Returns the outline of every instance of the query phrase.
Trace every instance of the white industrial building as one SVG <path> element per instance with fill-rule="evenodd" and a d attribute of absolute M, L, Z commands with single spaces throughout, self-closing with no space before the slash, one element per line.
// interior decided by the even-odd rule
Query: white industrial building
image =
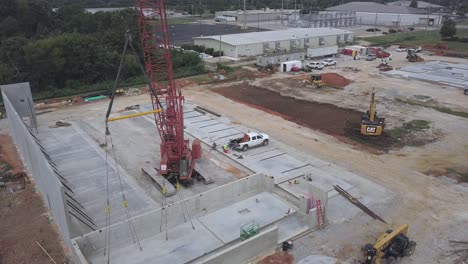
<path fill-rule="evenodd" d="M 273 9 L 266 8 L 259 10 L 246 10 L 244 13 L 244 10 L 228 11 L 219 11 L 215 12 L 215 19 L 231 21 L 244 22 L 248 23 L 251 22 L 274 21 L 275 20 L 285 19 L 290 16 L 299 14 L 299 10 L 288 9 Z"/>
<path fill-rule="evenodd" d="M 417 5 L 416 9 L 417 8 L 420 9 L 424 9 L 430 11 L 441 11 L 445 8 L 443 6 L 423 1 L 416 1 Z M 412 1 L 406 0 L 398 0 L 400 1 L 389 2 L 385 4 L 387 5 L 402 6 L 406 7 L 410 7 Z"/>
<path fill-rule="evenodd" d="M 367 25 L 388 26 L 396 27 L 403 26 L 427 25 L 430 26 L 438 26 L 441 22 L 442 17 L 437 14 L 430 14 L 427 10 L 398 5 L 386 5 L 370 2 L 351 2 L 348 3 L 328 8 L 320 13 L 325 14 L 334 14 L 338 12 L 355 12 L 359 24 Z"/>
<path fill-rule="evenodd" d="M 198 37 L 194 38 L 194 45 L 200 45 L 217 50 L 221 50 L 225 56 L 233 57 L 252 56 L 274 53 L 301 51 L 313 52 L 314 49 L 318 49 L 326 47 L 336 47 L 341 44 L 353 41 L 353 33 L 348 31 L 334 28 L 295 28 L 284 30 L 235 34 Z"/>

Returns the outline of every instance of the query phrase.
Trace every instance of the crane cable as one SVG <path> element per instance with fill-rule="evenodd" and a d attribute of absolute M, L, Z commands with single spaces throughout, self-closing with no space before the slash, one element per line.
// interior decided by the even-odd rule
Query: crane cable
<path fill-rule="evenodd" d="M 124 46 L 118 69 L 116 78 L 114 82 L 114 86 L 112 91 L 108 109 L 106 113 L 105 130 L 105 145 L 107 149 L 108 143 L 108 136 L 110 140 L 110 145 L 114 158 L 116 170 L 118 176 L 120 188 L 122 194 L 123 206 L 126 212 L 127 220 L 129 224 L 132 236 L 133 241 L 138 243 L 139 249 L 142 251 L 141 245 L 137 235 L 136 229 L 133 223 L 131 214 L 128 208 L 128 202 L 127 202 L 123 188 L 121 177 L 114 146 L 113 143 L 107 120 L 109 118 L 112 108 L 117 88 L 119 84 L 121 71 L 122 69 L 126 51 L 129 44 L 131 40 L 127 32 L 126 34 Z M 109 189 L 109 172 L 108 153 L 106 149 L 105 159 L 106 159 L 106 199 L 107 203 L 106 208 L 106 227 L 105 240 L 104 255 L 107 255 L 107 263 L 110 264 L 110 255 L 111 249 L 110 245 L 111 233 L 110 227 L 111 223 L 111 211 Z"/>
<path fill-rule="evenodd" d="M 110 212 L 109 188 L 109 178 L 108 157 L 108 153 L 106 149 L 105 153 L 106 169 L 106 199 L 107 203 L 106 210 L 106 225 L 104 253 L 105 257 L 107 254 L 107 263 L 110 264 L 110 235 L 111 235 L 109 226 L 110 226 L 111 215 Z M 107 147 L 107 136 L 105 136 L 105 147 Z"/>
<path fill-rule="evenodd" d="M 179 202 L 181 206 L 181 209 L 183 213 L 184 218 L 184 222 L 187 222 L 186 217 L 186 213 L 189 220 L 193 229 L 194 231 L 195 229 L 195 228 L 187 208 L 184 202 L 181 191 L 180 192 L 180 188 L 181 190 L 179 181 L 176 177 L 176 186 L 177 192 L 179 196 Z"/>

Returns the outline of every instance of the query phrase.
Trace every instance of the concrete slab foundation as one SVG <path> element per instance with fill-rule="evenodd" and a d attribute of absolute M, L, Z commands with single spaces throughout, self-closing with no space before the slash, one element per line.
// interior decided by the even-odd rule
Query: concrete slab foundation
<path fill-rule="evenodd" d="M 118 223 L 111 226 L 111 259 L 112 263 L 147 263 L 155 260 L 173 264 L 201 261 L 200 257 L 206 258 L 207 263 L 219 263 L 210 261 L 224 254 L 232 255 L 227 248 L 238 249 L 244 247 L 251 247 L 250 253 L 245 253 L 238 252 L 239 256 L 228 261 L 240 259 L 247 260 L 259 254 L 259 250 L 265 250 L 265 246 L 271 248 L 280 242 L 278 234 L 281 233 L 281 239 L 289 239 L 288 235 L 296 235 L 309 229 L 296 212 L 297 208 L 283 201 L 273 193 L 273 178 L 258 174 L 225 185 L 187 199 L 181 202 L 172 204 L 162 210 L 158 209 L 136 217 L 132 220 L 144 251 L 140 251 L 132 239 L 127 222 Z M 105 244 L 105 230 L 99 230 L 72 240 L 75 256 L 82 256 L 81 263 L 100 263 L 106 259 L 103 255 Z M 241 226 L 252 221 L 259 224 L 261 234 L 268 230 L 273 230 L 274 234 L 266 235 L 265 240 L 260 236 L 262 244 L 257 245 L 258 240 L 254 239 L 247 246 L 240 238 L 240 232 Z M 181 206 L 186 206 L 195 229 L 193 229 L 189 220 L 184 221 Z M 166 240 L 166 221 L 167 216 L 167 230 L 168 240 Z"/>
<path fill-rule="evenodd" d="M 423 81 L 435 82 L 461 88 L 468 88 L 468 64 L 461 64 L 442 62 L 437 61 L 421 64 L 415 64 L 410 66 L 404 67 L 398 70 L 394 70 L 381 73 L 391 77 L 396 77 L 400 78 L 402 77 L 416 79 Z"/>
<path fill-rule="evenodd" d="M 74 122 L 71 126 L 54 128 L 43 126 L 39 127 L 39 131 L 38 138 L 40 138 L 51 159 L 57 164 L 57 168 L 61 175 L 70 183 L 70 187 L 75 194 L 77 200 L 83 206 L 86 213 L 94 222 L 98 228 L 105 227 L 106 213 L 106 193 L 107 195 L 106 167 L 109 171 L 109 197 L 111 204 L 111 208 L 113 215 L 111 219 L 111 223 L 116 223 L 126 219 L 127 217 L 126 211 L 123 206 L 122 189 L 127 200 L 130 211 L 132 215 L 137 215 L 156 207 L 157 204 L 144 194 L 138 186 L 120 165 L 116 165 L 110 154 L 107 158 L 107 167 L 106 164 L 106 155 L 104 150 L 99 148 Z M 72 232 L 74 236 L 89 232 L 89 228 L 81 223 L 76 223 L 79 227 Z M 120 181 L 117 172 L 118 167 L 122 181 Z"/>

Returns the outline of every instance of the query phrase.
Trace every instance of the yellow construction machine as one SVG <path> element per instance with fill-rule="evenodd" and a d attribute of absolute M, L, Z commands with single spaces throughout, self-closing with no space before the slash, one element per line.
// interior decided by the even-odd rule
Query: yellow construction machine
<path fill-rule="evenodd" d="M 388 230 L 379 237 L 374 245 L 370 244 L 366 244 L 362 249 L 363 254 L 365 259 L 359 262 L 362 264 L 393 264 L 397 263 L 397 259 L 405 256 L 409 256 L 413 254 L 415 250 L 416 246 L 416 242 L 412 241 L 408 238 L 408 224 L 403 224 L 403 225 L 394 230 Z"/>
<path fill-rule="evenodd" d="M 406 57 L 409 62 L 419 62 L 424 61 L 423 57 L 415 51 L 410 49 L 407 51 L 407 55 Z"/>
<path fill-rule="evenodd" d="M 381 118 L 377 116 L 376 108 L 375 103 L 375 90 L 376 89 L 372 88 L 371 97 L 370 109 L 365 114 L 361 116 L 361 130 L 360 130 L 362 135 L 376 136 L 380 136 L 382 134 L 384 126 L 385 118 Z"/>
<path fill-rule="evenodd" d="M 311 74 L 309 79 L 304 82 L 307 85 L 309 85 L 315 88 L 321 88 L 324 84 L 323 80 L 322 82 L 322 78 L 321 74 Z"/>

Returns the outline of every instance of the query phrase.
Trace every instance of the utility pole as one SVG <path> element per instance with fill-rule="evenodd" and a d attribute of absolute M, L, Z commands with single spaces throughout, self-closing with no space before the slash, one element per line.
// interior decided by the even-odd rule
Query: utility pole
<path fill-rule="evenodd" d="M 247 29 L 246 20 L 246 0 L 244 0 L 244 22 L 243 29 Z"/>
<path fill-rule="evenodd" d="M 283 18 L 284 12 L 283 14 L 284 10 L 283 8 L 284 6 L 284 0 L 281 0 L 281 14 L 280 21 L 281 19 L 281 24 L 283 24 Z"/>
<path fill-rule="evenodd" d="M 222 36 L 220 32 L 219 40 L 219 44 L 218 59 L 218 67 L 217 65 L 218 71 L 218 80 L 222 79 L 221 78 L 220 76 L 221 74 L 220 75 L 221 66 L 220 68 L 221 64 L 221 38 Z"/>
<path fill-rule="evenodd" d="M 374 36 L 376 36 L 376 32 L 375 28 L 376 30 L 377 20 L 377 12 L 375 16 L 374 28 L 373 33 L 374 31 Z"/>
<path fill-rule="evenodd" d="M 429 21 L 429 16 L 431 12 L 431 5 L 432 5 L 430 2 L 429 9 L 429 10 L 426 21 L 425 32 L 424 38 L 426 39 L 428 27 Z"/>
<path fill-rule="evenodd" d="M 257 23 L 258 21 L 257 26 L 257 32 L 259 32 L 259 28 L 260 18 L 260 14 L 258 11 L 257 15 L 258 13 L 258 19 Z"/>
<path fill-rule="evenodd" d="M 400 25 L 400 14 L 398 14 L 397 26 L 396 39 L 398 41 Z"/>

